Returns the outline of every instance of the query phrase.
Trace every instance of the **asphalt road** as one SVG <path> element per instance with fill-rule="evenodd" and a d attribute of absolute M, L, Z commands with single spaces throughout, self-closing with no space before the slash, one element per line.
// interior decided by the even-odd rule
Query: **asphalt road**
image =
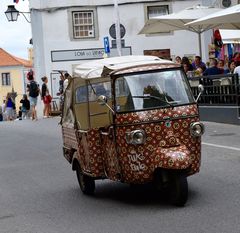
<path fill-rule="evenodd" d="M 208 232 L 227 233 L 240 233 L 240 126 L 212 123 L 206 122 L 206 132 L 203 138 L 202 161 L 201 172 L 189 178 L 189 200 L 184 208 L 178 208 L 171 205 L 149 186 L 131 187 L 127 185 L 108 181 L 98 181 L 96 185 L 96 193 L 94 197 L 83 196 L 80 191 L 75 174 L 71 170 L 70 166 L 63 157 L 62 150 L 61 130 L 58 124 L 59 118 L 52 119 L 42 119 L 36 122 L 28 121 L 0 122 L 0 233 L 169 233 L 204 233 Z"/>

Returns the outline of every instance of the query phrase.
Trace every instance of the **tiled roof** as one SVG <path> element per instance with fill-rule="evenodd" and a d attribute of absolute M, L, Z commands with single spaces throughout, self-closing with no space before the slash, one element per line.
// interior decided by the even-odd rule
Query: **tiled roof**
<path fill-rule="evenodd" d="M 31 61 L 27 60 L 20 58 L 14 56 L 10 54 L 1 48 L 0 49 L 0 67 L 7 66 L 17 66 L 32 67 Z"/>

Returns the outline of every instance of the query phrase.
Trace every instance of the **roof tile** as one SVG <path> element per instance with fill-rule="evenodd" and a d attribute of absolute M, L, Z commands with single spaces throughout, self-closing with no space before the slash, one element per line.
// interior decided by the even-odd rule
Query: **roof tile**
<path fill-rule="evenodd" d="M 14 56 L 5 51 L 4 49 L 0 48 L 0 67 L 7 66 L 17 66 L 32 67 L 31 61 L 27 60 L 20 58 Z"/>

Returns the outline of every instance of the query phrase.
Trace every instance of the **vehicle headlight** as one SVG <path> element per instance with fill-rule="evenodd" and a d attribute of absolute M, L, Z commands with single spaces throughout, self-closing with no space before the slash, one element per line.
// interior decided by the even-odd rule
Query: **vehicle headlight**
<path fill-rule="evenodd" d="M 198 122 L 193 122 L 195 123 L 191 123 L 190 127 L 190 131 L 191 135 L 195 137 L 199 137 L 199 136 L 203 135 L 204 131 L 204 125 L 202 123 Z"/>
<path fill-rule="evenodd" d="M 141 144 L 145 143 L 146 139 L 146 135 L 144 131 L 142 130 L 133 130 L 135 131 L 127 132 L 126 135 L 126 140 L 128 144 L 132 144 L 136 145 L 137 144 Z"/>

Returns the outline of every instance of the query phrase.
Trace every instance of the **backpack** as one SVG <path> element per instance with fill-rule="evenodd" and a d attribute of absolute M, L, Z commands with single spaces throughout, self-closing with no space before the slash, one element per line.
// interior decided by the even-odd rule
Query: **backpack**
<path fill-rule="evenodd" d="M 34 81 L 31 81 L 29 87 L 29 96 L 35 98 L 39 95 L 39 88 L 38 84 Z"/>

